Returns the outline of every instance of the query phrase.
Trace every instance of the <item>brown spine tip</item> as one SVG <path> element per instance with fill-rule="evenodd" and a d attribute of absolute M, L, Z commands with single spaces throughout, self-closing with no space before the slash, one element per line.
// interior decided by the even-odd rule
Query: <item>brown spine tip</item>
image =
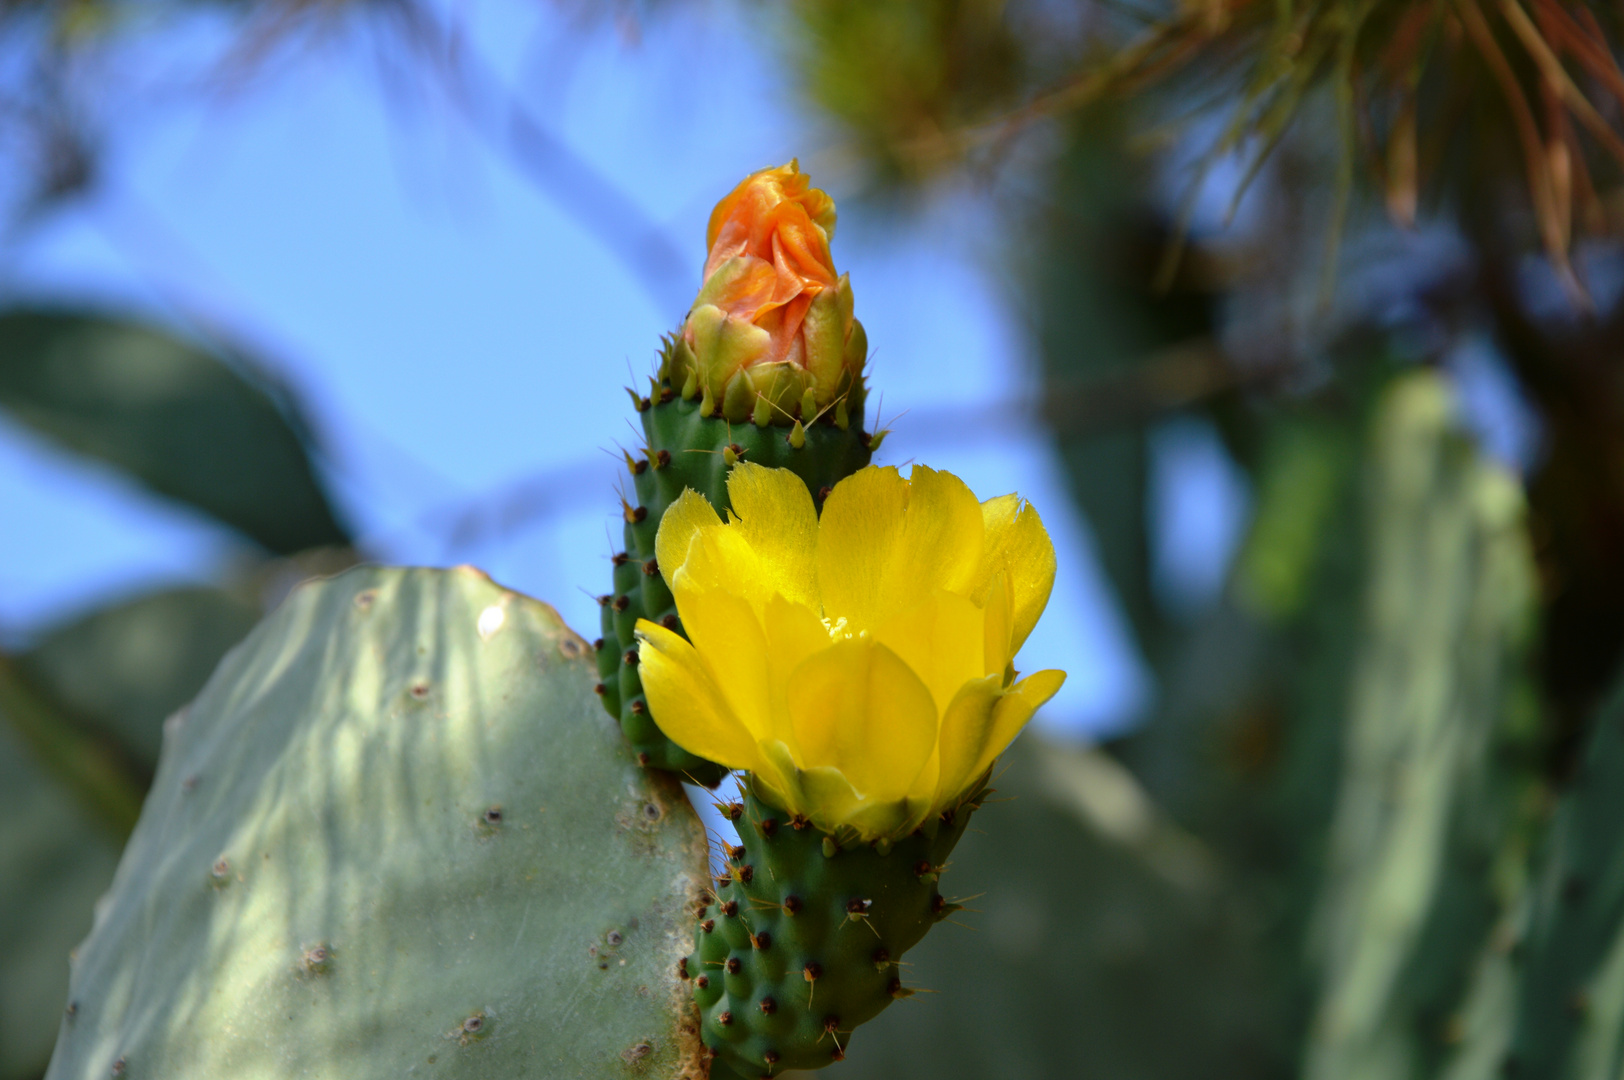
<path fill-rule="evenodd" d="M 778 821 L 774 818 L 765 818 L 760 822 L 759 831 L 764 838 L 770 839 L 776 834 L 778 827 Z"/>
<path fill-rule="evenodd" d="M 763 1052 L 763 1060 L 769 1066 L 775 1065 L 780 1059 L 780 1055 L 775 1051 L 770 1049 Z"/>
<path fill-rule="evenodd" d="M 927 860 L 921 860 L 915 864 L 913 869 L 916 876 L 921 878 L 930 875 L 934 869 L 933 865 Z"/>
<path fill-rule="evenodd" d="M 951 826 L 955 818 L 955 810 L 950 807 L 943 810 L 940 815 L 940 821 L 945 825 Z"/>
<path fill-rule="evenodd" d="M 647 707 L 645 702 L 641 699 L 636 699 L 631 702 L 629 707 L 631 712 L 635 715 L 644 715 L 647 711 Z"/>
<path fill-rule="evenodd" d="M 727 852 L 730 859 L 734 861 L 742 861 L 747 853 L 747 849 L 742 845 L 737 846 L 729 846 Z"/>
<path fill-rule="evenodd" d="M 810 820 L 802 815 L 796 813 L 791 820 L 791 826 L 796 831 L 803 831 L 810 827 Z"/>
<path fill-rule="evenodd" d="M 623 551 L 612 555 L 611 560 L 613 566 L 618 567 L 629 561 L 630 557 L 628 553 Z"/>
<path fill-rule="evenodd" d="M 613 608 L 618 612 L 624 612 L 630 607 L 630 599 L 628 595 L 621 595 L 614 598 L 612 602 Z"/>
<path fill-rule="evenodd" d="M 730 900 L 723 902 L 720 906 L 720 910 L 723 915 L 727 917 L 733 917 L 737 915 L 738 909 L 738 902 L 735 900 Z"/>
<path fill-rule="evenodd" d="M 606 685 L 602 682 L 595 683 L 594 691 L 599 696 L 603 696 L 607 691 Z"/>
<path fill-rule="evenodd" d="M 891 957 L 888 949 L 879 946 L 872 955 L 873 962 L 878 966 L 884 966 L 890 963 Z"/>
<path fill-rule="evenodd" d="M 832 492 L 832 487 L 828 486 L 821 486 L 817 494 L 818 499 L 820 502 L 826 500 Z"/>
<path fill-rule="evenodd" d="M 766 951 L 771 947 L 772 941 L 771 935 L 765 930 L 751 936 L 752 946 L 759 951 Z"/>
<path fill-rule="evenodd" d="M 623 656 L 623 662 L 628 666 L 636 666 L 639 661 L 639 654 L 637 649 L 628 649 Z"/>
<path fill-rule="evenodd" d="M 652 577 L 657 576 L 660 572 L 656 558 L 650 558 L 642 564 L 642 570 L 645 575 Z"/>
<path fill-rule="evenodd" d="M 665 404 L 670 403 L 675 397 L 675 390 L 669 386 L 663 386 L 660 391 L 659 396 L 659 404 Z"/>
<path fill-rule="evenodd" d="M 733 1022 L 733 1016 L 731 1012 L 725 1010 L 717 1015 L 717 1022 L 722 1026 L 730 1026 Z"/>
<path fill-rule="evenodd" d="M 782 904 L 782 908 L 786 915 L 793 916 L 801 910 L 803 905 L 800 898 L 792 894 L 785 897 Z"/>
<path fill-rule="evenodd" d="M 715 923 L 713 919 L 706 919 L 701 925 L 702 932 L 708 934 L 714 931 Z"/>
<path fill-rule="evenodd" d="M 647 752 L 639 752 L 637 755 L 637 761 L 640 766 L 645 768 L 650 764 L 651 758 Z"/>
<path fill-rule="evenodd" d="M 943 914 L 947 907 L 947 900 L 940 894 L 938 893 L 932 896 L 931 905 L 931 909 L 934 914 L 939 915 Z"/>
<path fill-rule="evenodd" d="M 647 398 L 639 397 L 636 402 L 636 410 L 639 412 L 647 411 L 651 406 L 652 402 Z"/>
<path fill-rule="evenodd" d="M 865 915 L 870 909 L 872 905 L 872 901 L 868 899 L 858 898 L 853 897 L 846 902 L 846 911 L 851 915 Z"/>
<path fill-rule="evenodd" d="M 669 465 L 671 460 L 671 455 L 669 451 L 665 449 L 659 449 L 654 457 L 654 464 L 656 468 L 663 468 Z"/>
<path fill-rule="evenodd" d="M 628 516 L 628 520 L 634 524 L 643 522 L 648 517 L 648 510 L 646 506 L 637 506 L 629 511 Z"/>
<path fill-rule="evenodd" d="M 729 448 L 736 457 L 743 458 L 746 452 L 746 448 L 735 442 L 729 444 Z"/>
<path fill-rule="evenodd" d="M 832 1050 L 830 1056 L 832 1061 L 840 1062 L 844 1060 L 846 1056 L 843 1048 L 837 1045 Z"/>
<path fill-rule="evenodd" d="M 594 651 L 599 651 L 601 652 L 605 644 L 605 640 L 601 637 L 594 640 L 593 645 Z"/>
<path fill-rule="evenodd" d="M 707 975 L 703 974 L 699 974 L 694 980 L 696 987 L 701 990 L 709 988 L 710 981 Z"/>
<path fill-rule="evenodd" d="M 725 809 L 725 813 L 729 820 L 736 822 L 742 817 L 744 810 L 743 804 L 738 802 L 728 803 Z"/>
<path fill-rule="evenodd" d="M 776 1012 L 777 1008 L 775 999 L 770 996 L 762 997 L 758 1007 L 762 1013 L 770 1016 Z"/>
<path fill-rule="evenodd" d="M 679 978 L 686 981 L 690 978 L 688 966 L 688 959 L 686 956 L 678 959 L 677 968 Z"/>
<path fill-rule="evenodd" d="M 596 598 L 600 606 L 608 606 L 612 599 L 610 595 L 606 594 Z"/>
<path fill-rule="evenodd" d="M 725 964 L 725 969 L 728 974 L 732 975 L 736 975 L 740 973 L 742 969 L 742 962 L 736 957 L 729 957 Z"/>
<path fill-rule="evenodd" d="M 661 620 L 661 625 L 670 630 L 676 630 L 679 623 L 678 617 L 674 614 L 667 614 Z"/>
<path fill-rule="evenodd" d="M 803 976 L 806 981 L 810 982 L 814 982 L 823 975 L 823 970 L 820 964 L 815 961 L 811 961 L 804 965 L 803 970 Z"/>

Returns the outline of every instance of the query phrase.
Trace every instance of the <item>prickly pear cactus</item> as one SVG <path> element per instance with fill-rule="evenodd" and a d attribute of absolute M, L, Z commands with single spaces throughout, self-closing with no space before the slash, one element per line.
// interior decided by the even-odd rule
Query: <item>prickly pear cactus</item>
<path fill-rule="evenodd" d="M 665 511 L 687 487 L 702 493 L 720 512 L 728 508 L 726 473 L 739 459 L 790 470 L 803 478 L 821 506 L 821 492 L 869 462 L 872 438 L 853 423 L 837 424 L 833 412 L 807 426 L 797 420 L 793 427 L 751 423 L 747 414 L 734 420 L 708 402 L 683 397 L 672 383 L 684 380 L 679 355 L 686 347 L 676 338 L 667 341 L 649 397 L 634 397 L 647 442 L 646 454 L 628 459 L 637 501 L 624 507 L 624 549 L 613 557 L 613 593 L 600 597 L 603 636 L 595 643 L 603 704 L 618 720 L 639 758 L 648 766 L 675 771 L 705 786 L 714 786 L 727 771 L 678 747 L 665 736 L 651 718 L 636 667 L 635 625 L 641 617 L 681 631 L 674 601 L 655 559 L 655 537 Z M 859 383 L 857 415 L 862 416 Z"/>
<path fill-rule="evenodd" d="M 1450 1025 L 1480 944 L 1493 924 L 1496 902 L 1490 870 L 1516 825 L 1524 788 L 1517 765 L 1538 726 L 1525 671 L 1536 586 L 1517 479 L 1484 459 L 1455 427 L 1453 398 L 1445 381 L 1429 373 L 1397 379 L 1377 410 L 1368 489 L 1368 570 L 1361 653 L 1354 672 L 1344 737 L 1342 772 L 1314 940 L 1323 991 L 1310 1034 L 1304 1076 L 1312 1080 L 1397 1079 L 1432 1075 L 1448 1042 Z"/>
<path fill-rule="evenodd" d="M 193 705 L 170 720 L 157 780 L 90 937 L 79 950 L 49 1080 L 307 1077 L 358 1080 L 419 1075 L 502 1078 L 703 1077 L 704 1065 L 690 996 L 676 974 L 707 872 L 703 833 L 674 778 L 642 770 L 593 699 L 589 648 L 545 605 L 500 588 L 476 571 L 362 569 L 303 586 L 227 657 Z"/>
<path fill-rule="evenodd" d="M 844 1058 L 850 1032 L 893 1002 L 916 992 L 903 982 L 899 960 L 934 925 L 963 908 L 937 890 L 950 853 L 986 792 L 979 791 L 916 834 L 893 844 L 839 847 L 831 837 L 749 796 L 724 808 L 738 828 L 742 843 L 729 851 L 727 864 L 699 917 L 694 951 L 682 962 L 681 975 L 694 981 L 694 997 L 704 1013 L 704 1042 L 741 1077 L 772 1076 L 785 1069 L 815 1069 Z"/>

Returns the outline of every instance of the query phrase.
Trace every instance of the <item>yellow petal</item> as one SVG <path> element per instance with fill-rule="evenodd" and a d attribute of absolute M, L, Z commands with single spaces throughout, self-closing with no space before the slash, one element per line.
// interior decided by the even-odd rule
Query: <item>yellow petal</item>
<path fill-rule="evenodd" d="M 776 595 L 765 607 L 763 625 L 766 634 L 771 696 L 770 705 L 774 728 L 780 738 L 790 744 L 799 758 L 798 746 L 789 717 L 788 694 L 792 674 L 801 663 L 814 653 L 832 647 L 830 636 L 820 617 L 812 609 Z"/>
<path fill-rule="evenodd" d="M 901 534 L 909 497 L 908 483 L 895 468 L 869 466 L 838 482 L 825 501 L 819 528 L 816 555 L 817 573 L 825 618 L 845 618 L 853 631 L 865 629 L 877 622 L 886 589 L 886 580 Z"/>
<path fill-rule="evenodd" d="M 994 674 L 967 681 L 961 686 L 943 715 L 939 744 L 939 772 L 935 794 L 937 806 L 948 803 L 978 775 L 977 766 L 991 737 L 996 709 L 1003 696 L 1001 675 Z"/>
<path fill-rule="evenodd" d="M 761 764 L 750 774 L 750 783 L 769 804 L 794 814 L 809 816 L 810 802 L 800 783 L 800 774 L 787 746 L 780 741 L 767 741 L 758 744 Z"/>
<path fill-rule="evenodd" d="M 1053 545 L 1036 511 L 1030 504 L 1022 505 L 1017 495 L 1007 495 L 985 501 L 982 505 L 985 528 L 984 550 L 973 591 L 987 587 L 1000 571 L 1008 575 L 1013 593 L 1014 611 L 1010 655 L 1015 654 L 1031 632 L 1048 601 L 1054 582 L 1056 559 Z"/>
<path fill-rule="evenodd" d="M 924 600 L 886 620 L 873 634 L 874 639 L 897 653 L 930 690 L 938 713 L 944 712 L 966 680 L 986 675 L 984 638 L 986 619 L 984 612 L 967 597 L 940 590 L 932 590 Z"/>
<path fill-rule="evenodd" d="M 757 591 L 773 590 L 794 602 L 815 608 L 818 604 L 815 572 L 815 552 L 818 534 L 818 518 L 807 483 L 788 469 L 771 468 L 742 461 L 730 471 L 727 483 L 734 521 L 729 524 L 756 554 L 762 576 L 770 579 L 751 586 Z"/>
<path fill-rule="evenodd" d="M 788 692 L 789 710 L 805 767 L 830 766 L 839 770 L 863 798 L 883 801 L 903 798 L 935 748 L 937 715 L 929 690 L 894 652 L 870 639 L 846 639 L 810 656 L 794 672 Z"/>
<path fill-rule="evenodd" d="M 733 715 L 757 740 L 780 737 L 771 722 L 767 641 L 762 626 L 748 601 L 718 589 L 689 589 L 682 594 L 680 611 L 683 627 L 701 663 L 719 688 Z"/>
<path fill-rule="evenodd" d="M 980 748 L 975 757 L 951 783 L 945 761 L 947 751 L 944 746 L 944 765 L 940 789 L 943 800 L 948 801 L 964 792 L 966 788 L 990 768 L 993 762 L 1022 730 L 1037 708 L 1054 696 L 1065 680 L 1065 672 L 1051 669 L 1034 673 L 999 695 L 979 734 Z M 964 717 L 973 725 L 979 715 L 972 710 Z M 975 735 L 957 740 L 966 747 L 975 740 Z"/>
<path fill-rule="evenodd" d="M 734 714 L 692 645 L 677 633 L 644 619 L 637 623 L 641 680 L 655 724 L 673 741 L 690 752 L 732 768 L 755 770 L 761 763 L 755 740 Z"/>
<path fill-rule="evenodd" d="M 984 630 L 982 637 L 984 648 L 982 674 L 1002 674 L 1015 652 L 1013 637 L 1014 601 L 1013 587 L 1008 573 L 999 572 L 993 579 L 987 591 L 983 614 Z"/>
<path fill-rule="evenodd" d="M 895 469 L 868 467 L 837 484 L 826 501 L 819 527 L 817 557 L 818 580 L 826 618 L 845 618 L 852 632 L 872 629 L 893 613 L 913 606 L 936 589 L 968 593 L 975 582 L 982 555 L 982 511 L 968 487 L 954 475 L 916 466 L 906 482 Z"/>
<path fill-rule="evenodd" d="M 722 524 L 720 517 L 705 497 L 690 488 L 683 491 L 662 517 L 656 537 L 656 561 L 668 584 L 674 589 L 676 574 L 685 562 L 693 536 L 708 528 L 719 528 Z"/>

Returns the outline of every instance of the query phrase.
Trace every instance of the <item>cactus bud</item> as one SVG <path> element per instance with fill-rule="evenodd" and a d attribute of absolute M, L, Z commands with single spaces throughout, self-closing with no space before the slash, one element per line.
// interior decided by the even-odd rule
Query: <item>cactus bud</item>
<path fill-rule="evenodd" d="M 717 409 L 731 422 L 792 425 L 797 404 L 804 423 L 840 400 L 860 410 L 867 339 L 855 317 L 849 278 L 835 273 L 828 246 L 836 219 L 833 201 L 810 183 L 794 163 L 752 174 L 716 206 L 710 220 L 704 282 L 669 359 L 667 376 L 687 400 L 702 392 L 707 416 Z"/>

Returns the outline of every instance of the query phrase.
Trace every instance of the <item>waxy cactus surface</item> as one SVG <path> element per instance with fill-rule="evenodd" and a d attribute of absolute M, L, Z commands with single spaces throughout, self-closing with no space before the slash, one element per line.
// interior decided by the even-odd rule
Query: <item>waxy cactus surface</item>
<path fill-rule="evenodd" d="M 225 659 L 195 703 L 170 721 L 157 781 L 90 937 L 80 949 L 49 1080 L 182 1080 L 186 1078 L 380 1080 L 411 1076 L 509 1078 L 703 1077 L 705 1064 L 689 989 L 676 975 L 708 873 L 702 829 L 674 779 L 642 769 L 593 698 L 590 650 L 547 606 L 501 588 L 476 571 L 361 569 L 302 586 Z"/>

